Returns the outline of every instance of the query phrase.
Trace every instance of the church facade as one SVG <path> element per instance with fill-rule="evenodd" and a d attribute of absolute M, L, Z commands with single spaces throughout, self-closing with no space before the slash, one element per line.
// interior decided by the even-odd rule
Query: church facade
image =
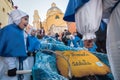
<path fill-rule="evenodd" d="M 50 10 L 49 8 L 46 14 L 46 18 L 42 23 L 38 14 L 38 12 L 36 12 L 36 15 L 34 11 L 34 19 L 33 24 L 34 26 L 38 26 L 37 29 L 41 28 L 39 27 L 44 27 L 46 34 L 53 34 L 57 33 L 61 34 L 64 30 L 64 29 L 68 29 L 67 24 L 63 19 L 64 13 L 57 7 L 55 3 L 52 3 L 51 6 Z"/>
<path fill-rule="evenodd" d="M 43 25 L 46 31 L 52 34 L 59 33 L 59 34 L 63 32 L 65 28 L 66 29 L 67 29 L 67 25 L 65 21 L 63 19 L 64 14 L 63 13 L 56 5 L 55 3 L 52 3 L 51 6 L 50 10 L 49 8 L 46 15 L 46 19 L 43 23 Z"/>

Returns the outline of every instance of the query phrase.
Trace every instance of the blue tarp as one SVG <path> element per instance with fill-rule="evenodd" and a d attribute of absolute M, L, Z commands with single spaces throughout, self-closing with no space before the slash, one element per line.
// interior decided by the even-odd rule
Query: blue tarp
<path fill-rule="evenodd" d="M 77 50 L 82 50 L 84 48 L 76 48 L 64 45 L 64 43 L 59 41 L 54 40 L 56 39 L 50 38 L 46 38 L 48 39 L 41 40 L 41 44 L 40 49 L 47 49 L 55 51 L 59 50 L 59 51 L 72 50 L 76 51 Z"/>
<path fill-rule="evenodd" d="M 58 74 L 56 63 L 56 59 L 54 54 L 49 52 L 41 52 L 39 51 L 36 56 L 36 60 L 35 65 L 33 68 L 33 74 L 34 80 L 49 80 L 47 79 L 53 80 L 62 80 L 67 79 L 62 76 Z M 67 46 L 66 46 L 61 42 L 57 41 L 52 38 L 48 38 L 44 40 L 41 40 L 41 45 L 42 43 L 41 48 L 41 50 L 44 49 L 55 51 L 57 50 L 62 51 L 71 50 L 73 51 L 82 50 L 85 48 L 75 48 Z M 104 63 L 110 67 L 109 62 L 107 56 L 107 54 L 95 52 L 91 52 L 97 57 Z M 109 73 L 109 74 L 102 76 L 95 76 L 99 79 L 97 80 L 114 80 L 112 74 L 113 73 Z M 54 77 L 53 75 L 54 73 Z M 46 79 L 44 79 L 45 77 Z"/>
<path fill-rule="evenodd" d="M 48 52 L 42 53 L 43 52 L 38 52 L 36 55 L 35 65 L 34 66 L 32 71 L 33 79 L 34 80 L 68 80 L 68 79 L 58 74 L 56 63 L 56 59 L 55 54 L 51 53 L 52 52 Z"/>

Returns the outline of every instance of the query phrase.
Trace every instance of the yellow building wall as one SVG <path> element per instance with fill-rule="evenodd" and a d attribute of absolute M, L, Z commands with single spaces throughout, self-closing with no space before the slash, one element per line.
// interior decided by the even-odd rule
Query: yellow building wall
<path fill-rule="evenodd" d="M 0 0 L 0 23 L 2 24 L 1 27 L 5 27 L 3 26 L 7 25 L 8 21 L 8 13 L 13 9 L 12 4 L 13 3 L 11 3 L 7 0 Z"/>
<path fill-rule="evenodd" d="M 44 28 L 47 28 L 49 30 L 52 25 L 59 26 L 67 26 L 66 22 L 63 20 L 63 18 L 64 14 L 60 13 L 56 14 L 53 14 L 55 15 L 49 16 L 46 20 L 46 27 Z M 56 19 L 56 16 L 59 16 L 59 19 Z"/>
<path fill-rule="evenodd" d="M 48 32 L 48 29 L 46 21 L 44 21 L 43 20 L 42 25 L 44 28 L 45 32 Z"/>
<path fill-rule="evenodd" d="M 33 22 L 33 26 L 37 29 L 39 29 L 43 26 L 42 25 L 38 11 L 39 10 L 34 10 L 33 20 L 34 18 Z"/>
<path fill-rule="evenodd" d="M 55 3 L 53 2 L 51 5 L 51 6 L 48 10 L 46 14 L 46 18 L 42 23 L 43 28 L 44 27 L 46 35 L 47 33 L 51 33 L 51 30 L 54 34 L 57 30 L 60 32 L 60 30 L 65 31 L 63 30 L 67 28 L 67 24 L 63 19 L 64 15 L 61 10 L 57 7 Z M 56 30 L 56 31 L 55 32 L 55 30 Z"/>

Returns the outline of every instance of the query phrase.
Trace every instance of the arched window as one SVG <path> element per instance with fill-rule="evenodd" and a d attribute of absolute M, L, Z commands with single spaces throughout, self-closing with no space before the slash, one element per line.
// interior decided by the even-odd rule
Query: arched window
<path fill-rule="evenodd" d="M 2 25 L 2 24 L 0 21 L 0 29 Z"/>
<path fill-rule="evenodd" d="M 5 8 L 3 8 L 2 11 L 5 12 Z"/>
<path fill-rule="evenodd" d="M 59 17 L 60 16 L 56 15 L 55 19 L 59 19 Z"/>
<path fill-rule="evenodd" d="M 11 4 L 11 0 L 7 0 L 10 2 Z"/>
<path fill-rule="evenodd" d="M 1 21 L 0 23 L 0 27 L 2 25 Z"/>

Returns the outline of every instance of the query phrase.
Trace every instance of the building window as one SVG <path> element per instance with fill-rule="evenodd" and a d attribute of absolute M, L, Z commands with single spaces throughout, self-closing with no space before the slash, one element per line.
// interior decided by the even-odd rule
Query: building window
<path fill-rule="evenodd" d="M 11 0 L 7 0 L 10 2 L 11 2 Z"/>
<path fill-rule="evenodd" d="M 5 12 L 5 8 L 3 8 L 2 11 Z"/>
<path fill-rule="evenodd" d="M 59 19 L 59 17 L 60 16 L 56 15 L 55 19 Z"/>
<path fill-rule="evenodd" d="M 2 25 L 2 24 L 0 21 L 0 29 Z"/>

